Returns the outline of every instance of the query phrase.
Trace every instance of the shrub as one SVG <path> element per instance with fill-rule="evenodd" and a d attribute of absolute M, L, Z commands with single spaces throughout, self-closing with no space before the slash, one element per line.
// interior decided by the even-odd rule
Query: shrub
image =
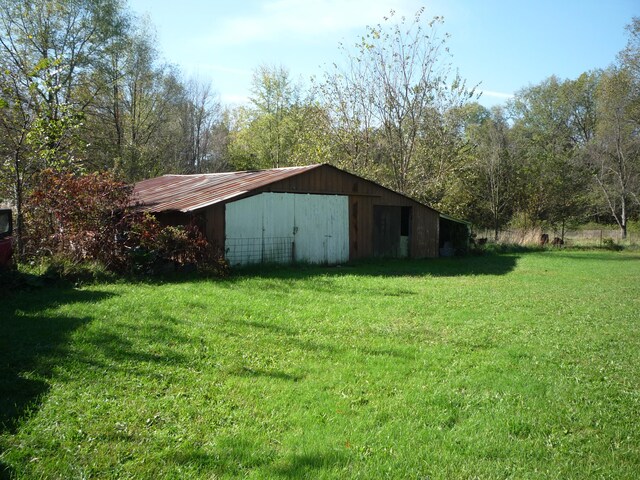
<path fill-rule="evenodd" d="M 518 253 L 523 253 L 539 251 L 545 251 L 545 248 L 539 245 L 525 245 L 517 243 L 495 243 L 491 242 L 483 245 L 478 245 L 472 248 L 469 253 L 476 256 L 483 255 Z"/>
<path fill-rule="evenodd" d="M 194 223 L 184 226 L 168 226 L 162 227 L 155 217 L 147 213 L 130 215 L 123 223 L 124 227 L 122 246 L 124 250 L 125 262 L 130 270 L 137 273 L 159 273 L 181 269 L 196 269 L 204 273 L 219 276 L 226 276 L 229 272 L 229 266 L 221 252 L 216 252 L 209 243 L 199 227 Z"/>
<path fill-rule="evenodd" d="M 604 238 L 602 242 L 602 245 L 605 249 L 613 251 L 619 251 L 623 250 L 623 246 L 618 244 L 611 238 Z"/>
<path fill-rule="evenodd" d="M 119 181 L 110 173 L 97 173 L 86 175 L 76 175 L 46 170 L 40 173 L 37 185 L 26 201 L 27 222 L 28 228 L 25 238 L 26 250 L 29 256 L 40 261 L 48 258 L 55 274 L 74 270 L 74 265 L 96 263 L 108 270 L 116 272 L 153 273 L 186 268 L 197 269 L 206 273 L 222 276 L 228 274 L 228 266 L 221 252 L 215 252 L 196 224 L 176 227 L 162 227 L 153 215 L 134 212 L 130 210 L 131 187 Z"/>
<path fill-rule="evenodd" d="M 25 202 L 26 223 L 27 229 L 24 238 L 25 250 L 28 256 L 39 258 L 56 256 L 71 262 L 97 261 L 110 268 L 113 262 L 119 215 L 126 210 L 130 197 L 131 187 L 119 181 L 110 173 L 96 173 L 85 175 L 77 175 L 46 170 L 39 174 L 36 186 Z"/>

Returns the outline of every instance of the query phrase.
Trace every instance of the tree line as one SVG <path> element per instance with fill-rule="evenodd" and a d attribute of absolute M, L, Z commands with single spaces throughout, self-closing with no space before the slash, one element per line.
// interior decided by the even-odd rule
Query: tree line
<path fill-rule="evenodd" d="M 370 26 L 354 46 L 339 45 L 341 61 L 327 67 L 306 84 L 294 81 L 285 66 L 261 65 L 255 69 L 248 104 L 236 107 L 223 106 L 209 83 L 184 76 L 177 67 L 166 63 L 157 49 L 152 27 L 136 18 L 120 0 L 3 0 L 0 6 L 0 198 L 10 200 L 17 211 L 17 231 L 24 231 L 24 203 L 42 170 L 79 174 L 107 171 L 128 183 L 166 173 L 195 173 L 290 166 L 327 162 L 410 196 L 445 212 L 498 232 L 506 226 L 536 227 L 542 225 L 558 228 L 585 221 L 616 222 L 625 236 L 629 221 L 639 218 L 640 201 L 640 19 L 634 18 L 627 27 L 628 44 L 607 69 L 586 72 L 575 79 L 551 78 L 523 88 L 503 107 L 485 108 L 479 104 L 477 90 L 458 75 L 448 52 L 442 17 L 426 20 L 422 9 L 409 19 L 392 13 L 378 25 Z"/>

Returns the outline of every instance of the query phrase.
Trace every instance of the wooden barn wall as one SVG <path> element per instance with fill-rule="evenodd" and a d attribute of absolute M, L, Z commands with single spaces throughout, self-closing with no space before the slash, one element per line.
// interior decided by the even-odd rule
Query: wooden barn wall
<path fill-rule="evenodd" d="M 411 256 L 416 258 L 429 257 L 437 257 L 439 254 L 438 244 L 439 230 L 439 214 L 435 211 L 421 206 L 421 209 L 414 209 L 414 212 L 419 211 L 418 215 L 414 214 L 412 220 L 412 236 L 410 240 L 411 244 L 410 246 Z"/>
<path fill-rule="evenodd" d="M 224 205 L 214 205 L 212 206 L 196 212 L 198 213 L 187 213 L 176 211 L 159 212 L 154 214 L 161 225 L 168 226 L 173 226 L 188 225 L 194 222 L 201 227 L 210 243 L 217 248 L 222 248 L 224 245 L 224 236 L 225 212 Z"/>
<path fill-rule="evenodd" d="M 368 181 L 328 166 L 324 166 L 269 185 L 251 193 L 274 192 L 349 195 L 350 239 L 350 259 L 358 259 L 373 256 L 373 205 L 387 205 L 412 207 L 410 246 L 410 256 L 414 258 L 431 257 L 438 257 L 438 235 L 439 215 L 436 211 L 403 196 Z"/>
<path fill-rule="evenodd" d="M 216 204 L 204 209 L 204 213 L 206 222 L 206 236 L 210 243 L 216 248 L 224 249 L 224 237 L 225 215 L 225 204 Z"/>
<path fill-rule="evenodd" d="M 164 226 L 172 226 L 189 225 L 191 222 L 193 217 L 192 214 L 175 211 L 170 211 L 166 212 L 162 212 L 156 213 L 154 215 L 160 224 Z"/>
<path fill-rule="evenodd" d="M 360 178 L 328 166 L 323 166 L 305 173 L 283 180 L 255 190 L 244 197 L 264 192 L 327 194 L 349 195 L 349 258 L 353 260 L 374 256 L 373 233 L 373 213 L 375 205 L 387 205 L 405 207 L 411 207 L 411 221 L 409 255 L 414 258 L 438 257 L 439 215 L 436 211 L 403 196 Z M 203 219 L 207 238 L 216 248 L 224 248 L 225 204 L 217 204 L 200 210 L 196 217 Z M 174 225 L 188 224 L 193 216 L 179 212 L 169 212 L 157 215 L 164 224 Z"/>

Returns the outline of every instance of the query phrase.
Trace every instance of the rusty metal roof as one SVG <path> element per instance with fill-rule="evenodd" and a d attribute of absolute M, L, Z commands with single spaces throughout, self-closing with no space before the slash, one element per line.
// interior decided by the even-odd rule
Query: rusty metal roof
<path fill-rule="evenodd" d="M 188 175 L 167 175 L 142 181 L 135 184 L 133 194 L 133 202 L 140 210 L 155 213 L 165 211 L 174 211 L 189 212 L 234 198 L 266 185 L 318 168 L 320 164 L 298 167 L 277 168 L 265 170 L 246 171 Z"/>

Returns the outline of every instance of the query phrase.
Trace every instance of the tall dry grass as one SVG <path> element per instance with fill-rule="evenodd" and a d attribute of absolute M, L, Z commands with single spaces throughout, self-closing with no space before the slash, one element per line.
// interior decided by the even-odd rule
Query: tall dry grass
<path fill-rule="evenodd" d="M 564 238 L 565 245 L 572 246 L 602 246 L 608 241 L 612 241 L 617 244 L 627 246 L 636 245 L 640 245 L 640 232 L 627 232 L 627 239 L 623 239 L 620 230 L 616 229 L 590 229 L 588 230 L 569 230 L 565 231 Z M 504 230 L 499 233 L 497 243 L 504 244 L 512 244 L 526 246 L 530 246 L 539 245 L 542 234 L 544 233 L 548 234 L 550 244 L 555 237 L 561 237 L 561 232 L 557 232 L 551 229 L 534 228 L 532 229 L 514 229 Z M 487 238 L 491 243 L 495 239 L 493 230 L 479 230 L 477 233 L 477 238 Z"/>

